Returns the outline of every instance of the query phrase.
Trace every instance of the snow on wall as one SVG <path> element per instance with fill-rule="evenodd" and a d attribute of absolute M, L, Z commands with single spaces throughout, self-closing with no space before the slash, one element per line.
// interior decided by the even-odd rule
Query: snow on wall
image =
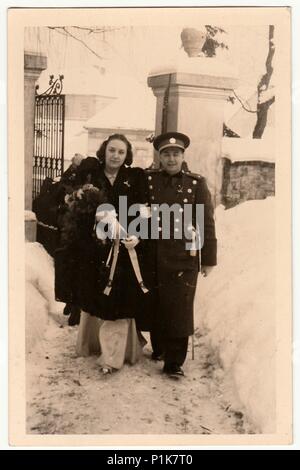
<path fill-rule="evenodd" d="M 229 158 L 232 162 L 237 161 L 254 161 L 275 162 L 275 135 L 264 135 L 262 139 L 244 138 L 238 138 L 222 137 L 222 156 Z"/>
<path fill-rule="evenodd" d="M 49 319 L 49 312 L 54 313 L 61 313 L 63 308 L 64 304 L 55 301 L 54 292 L 54 269 L 53 260 L 40 243 L 26 243 L 25 250 L 25 254 L 26 262 L 25 266 L 26 278 L 26 352 L 30 354 L 43 337 L 48 325 Z"/>
<path fill-rule="evenodd" d="M 226 376 L 232 378 L 236 388 L 235 393 L 247 414 L 260 432 L 267 433 L 275 432 L 275 342 L 276 338 L 275 323 L 275 304 L 274 300 L 275 286 L 274 232 L 275 220 L 274 216 L 275 198 L 268 198 L 261 201 L 248 201 L 231 209 L 217 208 L 216 212 L 217 234 L 219 246 L 218 255 L 218 265 L 206 279 L 201 278 L 196 295 L 196 326 L 207 333 L 207 337 L 211 347 L 217 354 Z"/>

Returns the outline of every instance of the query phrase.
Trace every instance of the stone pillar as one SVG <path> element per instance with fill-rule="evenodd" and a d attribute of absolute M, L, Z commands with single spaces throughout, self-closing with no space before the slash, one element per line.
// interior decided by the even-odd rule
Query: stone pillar
<path fill-rule="evenodd" d="M 32 207 L 32 186 L 33 164 L 34 142 L 34 115 L 35 93 L 35 88 L 36 82 L 42 71 L 47 68 L 47 57 L 36 53 L 26 52 L 24 54 L 24 140 L 24 146 L 25 162 L 24 166 L 25 180 L 25 211 L 31 211 Z M 25 218 L 25 224 L 31 226 L 25 228 L 26 238 L 33 242 L 35 235 L 35 228 L 32 217 L 31 220 L 27 215 Z"/>
<path fill-rule="evenodd" d="M 153 92 L 157 99 L 155 131 L 155 135 L 160 135 L 162 128 L 162 118 L 165 92 L 169 84 L 168 110 L 166 116 L 167 123 L 166 130 L 182 132 L 189 136 L 191 140 L 191 145 L 186 151 L 185 157 L 190 170 L 195 173 L 199 173 L 206 177 L 216 206 L 220 201 L 220 194 L 222 183 L 221 143 L 223 135 L 224 106 L 232 90 L 238 84 L 233 75 L 232 70 L 214 58 L 194 57 L 190 58 L 184 57 L 174 65 L 152 71 L 148 78 L 148 86 L 152 88 Z M 154 161 L 157 162 L 157 154 Z"/>

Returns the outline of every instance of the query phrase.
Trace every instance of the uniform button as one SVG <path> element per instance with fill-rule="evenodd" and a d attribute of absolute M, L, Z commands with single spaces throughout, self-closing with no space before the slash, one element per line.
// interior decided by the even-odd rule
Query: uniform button
<path fill-rule="evenodd" d="M 180 219 L 176 218 L 178 219 L 175 219 L 175 222 L 178 223 L 180 222 Z"/>
<path fill-rule="evenodd" d="M 175 228 L 175 232 L 178 232 L 180 230 L 177 228 Z"/>
<path fill-rule="evenodd" d="M 183 201 L 185 203 L 189 202 L 187 201 L 189 200 L 185 198 Z"/>
<path fill-rule="evenodd" d="M 192 189 L 190 188 L 188 188 L 187 192 L 190 193 L 192 193 Z"/>
<path fill-rule="evenodd" d="M 152 208 L 154 209 L 152 210 L 157 211 L 158 208 L 156 206 Z M 153 196 L 152 197 L 153 199 Z"/>
<path fill-rule="evenodd" d="M 153 196 L 151 196 L 151 199 L 154 200 L 156 198 Z"/>
<path fill-rule="evenodd" d="M 180 213 L 184 212 L 183 208 L 180 208 L 179 211 Z"/>
<path fill-rule="evenodd" d="M 148 179 L 149 181 L 152 180 L 152 176 L 148 176 Z"/>
<path fill-rule="evenodd" d="M 161 227 L 158 227 L 158 230 L 159 232 L 163 230 L 162 229 Z"/>
<path fill-rule="evenodd" d="M 149 189 L 153 189 L 153 186 L 151 185 L 149 185 Z"/>
<path fill-rule="evenodd" d="M 197 184 L 197 180 L 193 180 L 193 184 L 196 185 Z"/>
<path fill-rule="evenodd" d="M 161 220 L 160 217 L 157 217 L 157 221 L 160 221 Z"/>

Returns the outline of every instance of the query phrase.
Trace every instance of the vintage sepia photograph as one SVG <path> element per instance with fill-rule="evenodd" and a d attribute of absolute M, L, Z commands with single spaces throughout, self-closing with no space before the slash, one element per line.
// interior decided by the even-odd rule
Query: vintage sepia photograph
<path fill-rule="evenodd" d="M 21 443 L 70 442 L 107 444 L 116 435 L 119 443 L 132 441 L 138 434 L 144 442 L 165 442 L 168 435 L 173 443 L 243 442 L 291 442 L 291 335 L 290 158 L 290 8 L 175 8 L 10 9 L 8 17 L 10 140 L 10 215 L 11 264 L 10 345 L 11 441 Z M 17 402 L 21 413 L 13 411 Z"/>

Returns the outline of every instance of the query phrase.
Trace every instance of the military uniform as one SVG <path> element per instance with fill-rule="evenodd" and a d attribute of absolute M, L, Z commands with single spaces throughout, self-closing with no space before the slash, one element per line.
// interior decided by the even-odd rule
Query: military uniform
<path fill-rule="evenodd" d="M 165 204 L 172 205 L 176 202 L 180 207 L 179 211 L 183 216 L 185 204 L 190 204 L 192 208 L 192 225 L 196 228 L 196 204 L 204 204 L 204 243 L 202 249 L 195 252 L 188 249 L 186 244 L 191 242 L 191 238 L 186 238 L 184 232 L 184 217 L 170 217 L 170 239 L 162 239 L 163 228 L 160 224 L 158 230 L 160 234 L 158 240 L 153 242 L 155 246 L 156 302 L 157 306 L 155 322 L 151 335 L 153 349 L 155 355 L 165 354 L 165 370 L 173 366 L 181 366 L 185 360 L 189 336 L 194 333 L 193 305 L 200 263 L 203 265 L 212 266 L 216 264 L 216 240 L 214 219 L 210 193 L 204 177 L 182 170 L 172 176 L 163 169 L 158 170 L 147 170 L 147 177 L 152 216 L 159 225 L 162 221 L 157 205 Z M 177 233 L 183 233 L 181 238 L 176 238 Z M 177 137 L 177 133 L 169 134 Z M 175 137 L 171 138 L 173 143 Z"/>

